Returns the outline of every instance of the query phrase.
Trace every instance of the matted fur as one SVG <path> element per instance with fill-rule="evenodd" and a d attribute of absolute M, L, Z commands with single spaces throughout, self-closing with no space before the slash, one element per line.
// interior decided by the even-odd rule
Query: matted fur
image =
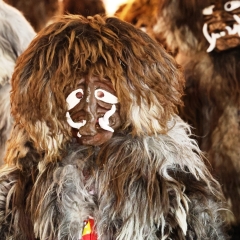
<path fill-rule="evenodd" d="M 69 149 L 68 155 L 59 162 L 55 162 L 44 165 L 37 163 L 39 158 L 34 152 L 27 154 L 25 158 L 18 160 L 22 162 L 32 162 L 32 166 L 22 170 L 8 166 L 1 170 L 0 233 L 8 239 L 34 239 L 34 235 L 40 239 L 80 239 L 84 220 L 91 216 L 95 218 L 97 231 L 100 239 L 204 239 L 226 239 L 223 227 L 223 221 L 224 211 L 220 186 L 211 176 L 200 158 L 201 153 L 196 144 L 187 134 L 190 128 L 177 117 L 168 123 L 172 129 L 166 134 L 161 134 L 155 137 L 134 137 L 130 135 L 117 135 L 104 145 L 99 153 L 99 148 L 83 147 L 73 144 Z M 183 231 L 187 227 L 185 237 Z M 182 214 L 177 213 L 179 210 Z"/>
<path fill-rule="evenodd" d="M 240 60 L 240 47 L 233 48 L 226 51 L 206 53 L 208 46 L 209 46 L 202 33 L 203 21 L 202 8 L 214 4 L 214 1 L 202 1 L 198 0 L 186 1 L 167 1 L 162 1 L 162 10 L 159 14 L 159 23 L 156 27 L 159 31 L 163 30 L 166 34 L 169 46 L 174 46 L 180 50 L 182 55 L 188 56 L 188 61 L 181 61 L 185 71 L 186 81 L 186 87 L 183 99 L 185 107 L 180 110 L 180 115 L 192 125 L 200 146 L 201 150 L 205 151 L 213 169 L 214 176 L 218 178 L 223 187 L 224 194 L 231 206 L 231 209 L 234 214 L 234 219 L 230 215 L 229 219 L 238 230 L 237 240 L 240 236 L 239 232 L 240 222 L 240 194 L 239 190 L 240 182 L 240 129 L 239 125 L 240 119 L 239 113 L 240 107 L 240 72 L 239 68 Z M 220 2 L 224 3 L 228 1 L 220 0 Z"/>
<path fill-rule="evenodd" d="M 146 0 L 132 0 L 119 7 L 115 14 L 117 16 L 121 19 L 125 21 L 129 22 L 135 25 L 136 27 L 141 28 L 145 28 L 150 31 L 156 23 L 157 19 L 158 10 L 159 0 L 150 0 L 152 1 Z"/>
<path fill-rule="evenodd" d="M 132 24 L 136 27 L 147 33 L 151 37 L 160 43 L 170 54 L 174 56 L 178 53 L 178 49 L 173 45 L 169 44 L 169 38 L 170 38 L 168 29 L 162 28 L 162 19 L 159 20 L 159 11 L 162 11 L 161 1 L 157 0 L 130 0 L 123 4 L 119 6 L 119 7 L 115 13 L 115 16 L 119 17 L 119 18 Z M 163 20 L 165 24 L 168 18 L 168 14 L 173 14 L 168 12 L 167 13 Z M 167 40 L 167 45 L 166 43 Z"/>
<path fill-rule="evenodd" d="M 224 217 L 226 213 L 225 202 L 220 186 L 210 173 L 205 165 L 202 154 L 195 141 L 190 138 L 191 130 L 176 114 L 176 106 L 181 103 L 183 80 L 181 71 L 172 57 L 146 34 L 129 24 L 118 19 L 96 16 L 87 18 L 71 15 L 63 17 L 40 32 L 19 59 L 13 77 L 13 87 L 11 96 L 12 112 L 15 123 L 9 143 L 6 158 L 7 164 L 0 170 L 0 235 L 8 239 L 50 239 L 81 239 L 84 221 L 90 216 L 95 219 L 95 225 L 99 239 L 104 240 L 115 239 L 119 240 L 128 239 L 140 240 L 151 239 L 226 239 Z M 76 87 L 78 80 L 86 74 L 109 78 L 112 82 L 120 103 L 120 112 L 124 125 L 115 133 L 111 139 L 100 147 L 84 146 L 78 145 L 71 136 L 71 130 L 66 121 L 66 98 L 68 90 Z"/>
<path fill-rule="evenodd" d="M 28 45 L 35 35 L 34 30 L 19 11 L 0 0 L 0 20 L 1 24 L 0 31 L 0 166 L 3 162 L 3 157 L 5 153 L 5 144 L 8 137 L 9 137 L 12 125 L 12 120 L 10 116 L 10 82 L 14 68 L 17 57 L 26 49 Z"/>

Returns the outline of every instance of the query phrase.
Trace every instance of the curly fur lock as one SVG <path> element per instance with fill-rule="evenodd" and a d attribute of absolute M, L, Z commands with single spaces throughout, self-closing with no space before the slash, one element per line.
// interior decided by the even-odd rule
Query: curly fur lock
<path fill-rule="evenodd" d="M 97 16 L 85 18 L 81 16 L 68 15 L 63 17 L 40 32 L 27 49 L 19 59 L 13 77 L 13 87 L 11 97 L 12 111 L 15 123 L 8 145 L 6 158 L 7 164 L 0 170 L 0 235 L 7 239 L 50 239 L 81 239 L 84 220 L 93 217 L 99 240 L 115 239 L 119 240 L 128 239 L 227 239 L 224 218 L 226 213 L 225 202 L 220 186 L 210 173 L 205 165 L 203 156 L 195 141 L 190 138 L 190 127 L 176 115 L 176 105 L 181 104 L 183 81 L 181 70 L 172 57 L 156 42 L 149 38 L 147 34 L 118 19 Z M 99 147 L 78 145 L 71 137 L 71 131 L 66 120 L 66 100 L 67 92 L 77 86 L 78 79 L 89 74 L 110 79 L 120 102 L 120 112 L 124 125 L 116 132 L 110 140 Z"/>

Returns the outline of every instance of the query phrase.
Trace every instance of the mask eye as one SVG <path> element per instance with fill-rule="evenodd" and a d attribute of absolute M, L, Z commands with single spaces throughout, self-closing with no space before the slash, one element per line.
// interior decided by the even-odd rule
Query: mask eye
<path fill-rule="evenodd" d="M 98 89 L 95 91 L 95 95 L 96 99 L 97 99 L 106 103 L 114 104 L 118 103 L 118 98 L 112 94 L 102 89 Z"/>
<path fill-rule="evenodd" d="M 213 13 L 213 9 L 215 6 L 216 5 L 211 5 L 207 7 L 202 10 L 202 14 L 205 15 L 211 15 Z"/>
<path fill-rule="evenodd" d="M 232 11 L 240 7 L 240 1 L 229 1 L 225 3 L 224 6 L 225 11 Z"/>
<path fill-rule="evenodd" d="M 83 98 L 83 91 L 80 91 L 76 92 L 76 98 L 81 99 Z"/>
<path fill-rule="evenodd" d="M 69 94 L 67 98 L 66 97 L 66 101 L 68 105 L 68 110 L 69 110 L 75 107 L 80 101 L 83 97 L 84 93 L 83 95 L 83 90 L 81 89 L 77 89 L 75 90 Z"/>

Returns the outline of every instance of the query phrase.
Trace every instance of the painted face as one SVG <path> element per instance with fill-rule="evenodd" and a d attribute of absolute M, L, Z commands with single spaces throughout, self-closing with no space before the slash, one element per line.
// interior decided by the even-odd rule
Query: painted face
<path fill-rule="evenodd" d="M 66 99 L 68 106 L 69 110 L 66 115 L 68 123 L 72 127 L 73 131 L 73 136 L 76 137 L 78 142 L 83 145 L 89 145 L 98 146 L 109 140 L 112 136 L 114 131 L 121 126 L 121 121 L 119 113 L 119 108 L 118 99 L 110 81 L 105 79 L 101 80 L 96 77 L 87 77 L 80 80 L 77 88 L 68 95 Z"/>
<path fill-rule="evenodd" d="M 224 4 L 222 1 L 216 0 L 215 3 L 203 9 L 202 13 L 203 13 L 205 22 L 203 28 L 203 33 L 210 45 L 206 52 L 212 52 L 214 49 L 218 51 L 223 51 L 232 48 L 234 48 L 240 45 L 240 1 L 227 1 L 226 0 Z"/>

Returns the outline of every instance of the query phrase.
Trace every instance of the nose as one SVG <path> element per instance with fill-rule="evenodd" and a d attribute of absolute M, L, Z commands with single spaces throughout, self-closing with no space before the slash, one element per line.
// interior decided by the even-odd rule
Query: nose
<path fill-rule="evenodd" d="M 84 119 L 86 120 L 86 124 L 79 129 L 80 136 L 81 135 L 88 135 L 93 136 L 97 134 L 96 124 L 97 122 L 97 102 L 95 97 L 94 94 L 91 93 L 91 91 L 87 91 L 87 93 L 81 101 L 82 106 L 81 107 L 84 114 Z"/>

